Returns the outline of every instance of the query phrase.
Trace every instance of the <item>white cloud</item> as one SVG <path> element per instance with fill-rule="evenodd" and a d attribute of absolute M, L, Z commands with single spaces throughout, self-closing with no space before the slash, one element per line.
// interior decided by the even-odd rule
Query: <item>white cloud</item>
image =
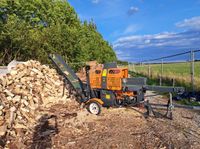
<path fill-rule="evenodd" d="M 152 42 L 150 41 L 152 40 L 148 39 L 143 42 L 146 44 L 150 44 Z"/>
<path fill-rule="evenodd" d="M 199 49 L 200 47 L 200 15 L 199 17 L 195 17 L 188 19 L 183 20 L 183 21 L 176 23 L 176 27 L 186 28 L 186 30 L 181 32 L 164 32 L 156 34 L 138 35 L 133 35 L 121 37 L 116 40 L 113 44 L 115 51 L 119 51 L 117 53 L 118 58 L 122 60 L 137 61 L 141 61 L 146 59 L 155 58 L 163 56 L 190 50 L 193 49 Z M 127 32 L 131 31 L 131 27 L 127 27 Z"/>
<path fill-rule="evenodd" d="M 123 30 L 118 30 L 114 31 L 111 35 L 111 37 L 116 37 L 128 35 L 132 34 L 136 32 L 140 29 L 140 26 L 136 24 L 133 24 L 128 26 Z"/>
<path fill-rule="evenodd" d="M 129 10 L 128 11 L 128 15 L 133 15 L 139 11 L 139 8 L 137 7 L 131 6 Z"/>
<path fill-rule="evenodd" d="M 126 60 L 133 61 L 137 59 L 141 60 L 160 57 L 164 55 L 167 55 L 174 54 L 173 51 L 176 53 L 182 52 L 182 50 L 184 50 L 199 49 L 200 45 L 200 31 L 185 31 L 187 32 L 174 33 L 164 32 L 164 33 L 148 35 L 142 35 L 130 36 L 122 37 L 120 38 L 115 41 L 113 46 L 116 51 L 118 51 L 117 54 L 118 58 L 122 60 Z M 126 55 L 128 54 L 129 56 Z"/>
<path fill-rule="evenodd" d="M 127 34 L 136 32 L 139 28 L 137 25 L 130 25 L 124 30 L 123 34 Z"/>
<path fill-rule="evenodd" d="M 126 48 L 130 48 L 132 47 L 140 49 L 141 48 L 147 48 L 152 47 L 157 48 L 167 46 L 185 46 L 189 45 L 195 41 L 199 41 L 200 39 L 200 37 L 192 36 L 194 35 L 189 32 L 181 33 L 174 33 L 164 32 L 164 33 L 148 35 L 134 36 L 130 36 L 119 38 L 114 44 L 114 48 L 119 48 L 121 47 Z"/>
<path fill-rule="evenodd" d="M 200 16 L 196 16 L 198 17 L 193 17 L 189 19 L 184 19 L 186 20 L 176 23 L 177 28 L 178 27 L 184 28 L 195 29 L 200 29 Z"/>
<path fill-rule="evenodd" d="M 99 0 L 92 0 L 92 3 L 97 4 L 101 1 Z"/>

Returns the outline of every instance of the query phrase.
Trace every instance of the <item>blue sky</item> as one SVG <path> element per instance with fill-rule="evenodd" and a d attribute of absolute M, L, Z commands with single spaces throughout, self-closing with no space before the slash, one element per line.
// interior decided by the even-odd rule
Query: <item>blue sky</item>
<path fill-rule="evenodd" d="M 68 0 L 70 4 L 74 7 L 79 16 L 81 20 L 94 20 L 97 26 L 98 30 L 103 36 L 104 38 L 112 44 L 115 51 L 119 59 L 124 60 L 135 62 L 159 57 L 177 53 L 194 49 L 200 49 L 200 0 Z M 181 60 L 181 58 L 177 58 L 177 60 Z"/>

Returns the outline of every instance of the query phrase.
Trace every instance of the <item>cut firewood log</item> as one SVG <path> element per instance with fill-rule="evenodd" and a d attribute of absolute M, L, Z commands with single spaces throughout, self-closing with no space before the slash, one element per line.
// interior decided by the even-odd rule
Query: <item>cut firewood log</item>
<path fill-rule="evenodd" d="M 7 130 L 7 126 L 5 125 L 1 126 L 0 127 L 0 136 L 4 136 L 6 134 Z"/>
<path fill-rule="evenodd" d="M 71 106 L 70 98 L 66 98 L 69 96 L 69 92 L 66 88 L 63 93 L 64 84 L 63 79 L 54 69 L 49 68 L 49 66 L 43 65 L 36 61 L 31 60 L 26 62 L 18 64 L 15 67 L 11 69 L 10 73 L 4 76 L 0 76 L 0 137 L 5 135 L 11 138 L 18 138 L 15 140 L 23 140 L 23 137 L 29 134 L 34 133 L 34 128 L 38 122 L 38 116 L 41 116 L 45 113 L 41 112 L 51 107 L 57 104 L 69 103 L 68 109 L 72 109 L 78 106 L 75 100 L 76 106 Z M 53 132 L 47 131 L 46 133 L 48 134 Z"/>

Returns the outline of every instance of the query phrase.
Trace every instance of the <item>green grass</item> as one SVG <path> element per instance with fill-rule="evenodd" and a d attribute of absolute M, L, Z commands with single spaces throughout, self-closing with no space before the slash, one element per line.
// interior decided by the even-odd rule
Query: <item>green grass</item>
<path fill-rule="evenodd" d="M 184 99 L 176 102 L 179 104 L 192 106 L 200 106 L 200 103 L 195 101 L 189 101 L 188 99 Z"/>
<path fill-rule="evenodd" d="M 167 64 L 163 64 L 164 73 L 166 73 L 167 74 L 172 72 L 178 75 L 185 76 L 186 76 L 190 74 L 191 64 L 188 62 L 184 62 L 186 63 L 179 63 Z M 150 68 L 152 71 L 161 72 L 161 64 L 150 64 Z M 146 70 L 147 72 L 148 70 L 148 65 L 144 65 L 140 66 L 141 65 L 135 65 L 135 69 L 138 71 L 144 71 L 145 68 Z M 196 75 L 200 75 L 200 62 L 195 62 L 195 73 Z"/>
<path fill-rule="evenodd" d="M 163 80 L 167 81 L 171 81 L 171 79 L 175 79 L 176 81 L 176 85 L 182 85 L 190 89 L 191 77 L 190 71 L 191 67 L 191 64 L 188 62 L 182 62 L 184 63 L 179 63 L 163 64 Z M 134 67 L 130 67 L 132 71 L 133 71 L 137 73 L 142 74 L 145 76 L 149 76 L 149 66 L 150 68 L 150 78 L 155 79 L 153 80 L 158 80 L 158 79 L 161 74 L 161 64 L 151 64 L 149 65 L 135 65 Z M 200 62 L 195 62 L 195 86 L 198 91 L 200 88 Z"/>

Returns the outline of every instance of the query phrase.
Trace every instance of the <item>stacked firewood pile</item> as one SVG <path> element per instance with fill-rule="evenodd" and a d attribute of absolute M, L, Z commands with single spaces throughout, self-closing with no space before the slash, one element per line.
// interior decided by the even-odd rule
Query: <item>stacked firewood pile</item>
<path fill-rule="evenodd" d="M 24 63 L 18 65 L 12 69 L 10 73 L 5 76 L 0 76 L 0 135 L 0 139 L 6 136 L 13 137 L 20 136 L 22 132 L 25 134 L 31 133 L 32 130 L 37 123 L 43 113 L 40 113 L 41 109 L 46 109 L 56 104 L 65 104 L 68 102 L 72 102 L 69 96 L 68 90 L 64 90 L 64 86 L 62 77 L 57 74 L 56 70 L 52 69 L 45 65 L 41 65 L 40 63 L 36 61 L 31 60 Z"/>

